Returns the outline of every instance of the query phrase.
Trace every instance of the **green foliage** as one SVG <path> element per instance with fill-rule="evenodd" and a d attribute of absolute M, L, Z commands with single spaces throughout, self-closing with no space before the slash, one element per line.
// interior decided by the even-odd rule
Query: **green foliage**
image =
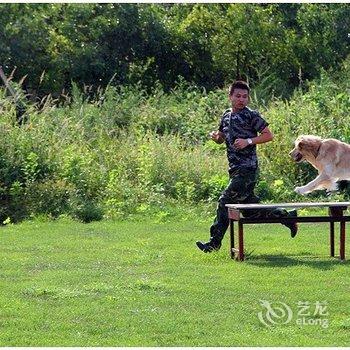
<path fill-rule="evenodd" d="M 73 201 L 73 208 L 71 212 L 72 216 L 77 219 L 85 223 L 88 223 L 94 221 L 99 221 L 103 219 L 103 211 L 101 207 L 97 204 L 91 201 L 88 201 L 77 200 Z"/>
<path fill-rule="evenodd" d="M 47 179 L 43 182 L 34 182 L 27 184 L 25 200 L 26 200 L 26 206 L 28 211 L 31 216 L 36 216 L 45 215 L 51 218 L 56 218 L 61 215 L 67 213 L 71 213 L 72 210 L 70 201 L 74 194 L 74 187 L 64 180 L 59 180 Z"/>
<path fill-rule="evenodd" d="M 165 91 L 170 91 L 182 77 L 187 82 L 213 90 L 238 77 L 246 77 L 256 86 L 260 81 L 262 72 L 268 71 L 275 82 L 273 93 L 278 96 L 288 96 L 307 79 L 318 77 L 321 69 L 338 68 L 349 51 L 348 33 L 350 24 L 350 12 L 348 4 L 157 4 L 95 3 L 76 4 L 0 4 L 0 25 L 2 29 L 0 44 L 0 60 L 8 76 L 15 67 L 14 77 L 17 81 L 26 75 L 25 86 L 28 92 L 41 97 L 50 93 L 61 99 L 71 87 L 72 80 L 81 87 L 92 86 L 95 93 L 99 86 L 141 84 L 148 92 L 152 92 L 155 85 L 160 84 Z"/>
<path fill-rule="evenodd" d="M 221 193 L 226 187 L 228 183 L 228 179 L 226 174 L 216 174 L 208 178 L 203 180 L 203 187 L 204 193 L 202 193 L 203 197 L 206 198 L 206 197 L 210 200 L 217 200 Z"/>
<path fill-rule="evenodd" d="M 31 152 L 27 157 L 24 164 L 23 169 L 24 176 L 25 182 L 28 186 L 36 180 L 39 173 L 39 164 L 38 162 L 39 158 L 37 154 L 33 152 Z"/>
<path fill-rule="evenodd" d="M 160 221 L 168 219 L 166 206 L 170 203 L 193 204 L 215 202 L 228 182 L 225 144 L 218 145 L 208 139 L 208 133 L 217 128 L 222 112 L 227 108 L 226 91 L 221 89 L 209 92 L 181 81 L 170 93 L 166 93 L 158 85 L 150 96 L 140 85 L 118 88 L 111 86 L 100 90 L 94 98 L 83 92 L 75 84 L 72 97 L 58 107 L 49 98 L 40 112 L 33 107 L 29 110 L 29 121 L 21 127 L 13 120 L 13 109 L 5 96 L 1 93 L 0 136 L 0 178 L 1 222 L 9 218 L 12 223 L 29 216 L 46 216 L 55 218 L 62 214 L 69 215 L 85 222 L 107 218 L 123 218 L 129 215 L 153 215 L 158 212 Z M 262 113 L 269 123 L 275 137 L 273 142 L 258 147 L 260 162 L 260 181 L 257 186 L 257 193 L 263 201 L 278 201 L 301 200 L 293 191 L 294 186 L 304 183 L 314 177 L 316 171 L 308 164 L 295 164 L 288 155 L 294 140 L 299 134 L 314 134 L 324 137 L 333 137 L 350 143 L 348 112 L 350 105 L 348 86 L 350 68 L 349 59 L 344 61 L 341 73 L 331 74 L 323 71 L 319 79 L 308 83 L 308 91 L 297 90 L 289 101 L 274 99 L 268 104 L 264 102 Z M 265 80 L 263 85 L 257 89 L 259 96 L 265 96 L 271 85 Z M 311 195 L 310 198 L 324 196 L 322 192 Z M 259 106 L 259 98 L 254 98 L 254 105 Z"/>

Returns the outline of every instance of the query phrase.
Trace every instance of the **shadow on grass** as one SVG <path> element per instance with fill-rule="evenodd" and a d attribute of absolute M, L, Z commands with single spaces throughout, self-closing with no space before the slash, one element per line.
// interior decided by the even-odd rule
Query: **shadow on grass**
<path fill-rule="evenodd" d="M 279 254 L 277 255 L 267 255 L 251 256 L 246 259 L 245 263 L 256 266 L 261 267 L 273 267 L 271 268 L 280 267 L 286 267 L 299 265 L 303 265 L 312 267 L 318 269 L 324 270 L 328 270 L 332 269 L 337 266 L 341 265 L 345 265 L 349 266 L 350 264 L 349 260 L 342 261 L 337 257 L 332 258 L 324 256 L 311 256 L 308 254 L 306 254 L 287 256 Z"/>

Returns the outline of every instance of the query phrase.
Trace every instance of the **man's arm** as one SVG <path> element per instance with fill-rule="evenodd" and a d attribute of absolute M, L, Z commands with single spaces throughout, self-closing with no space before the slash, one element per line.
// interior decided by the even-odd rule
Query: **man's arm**
<path fill-rule="evenodd" d="M 225 140 L 225 134 L 223 132 L 219 131 L 212 131 L 209 135 L 211 139 L 215 142 L 219 144 L 223 143 Z"/>
<path fill-rule="evenodd" d="M 257 137 L 250 139 L 252 140 L 252 144 L 260 144 L 268 142 L 273 140 L 273 135 L 271 131 L 270 131 L 268 127 L 265 127 Z M 248 146 L 249 145 L 248 140 L 249 139 L 236 139 L 234 143 L 234 147 L 239 148 L 237 149 L 242 149 Z"/>

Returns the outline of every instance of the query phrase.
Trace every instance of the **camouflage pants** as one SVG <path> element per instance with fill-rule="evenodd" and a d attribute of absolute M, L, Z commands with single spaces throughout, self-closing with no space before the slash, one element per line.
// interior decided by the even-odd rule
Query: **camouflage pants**
<path fill-rule="evenodd" d="M 254 190 L 257 180 L 258 174 L 257 169 L 247 168 L 242 168 L 236 170 L 230 174 L 230 181 L 226 189 L 222 193 L 218 201 L 217 213 L 213 224 L 210 228 L 210 237 L 217 242 L 221 242 L 229 225 L 228 211 L 225 205 L 235 203 L 245 204 L 254 203 L 259 203 L 260 199 L 254 194 Z M 264 218 L 273 217 L 285 217 L 289 215 L 287 211 L 283 209 L 261 209 L 257 210 L 247 210 L 241 211 L 244 217 Z"/>

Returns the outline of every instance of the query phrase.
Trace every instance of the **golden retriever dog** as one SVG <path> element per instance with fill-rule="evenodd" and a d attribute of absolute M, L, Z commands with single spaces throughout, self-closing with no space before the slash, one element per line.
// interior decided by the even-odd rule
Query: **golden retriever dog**
<path fill-rule="evenodd" d="M 303 195 L 319 189 L 326 189 L 328 193 L 337 190 L 337 181 L 344 180 L 350 180 L 350 145 L 335 139 L 323 139 L 317 136 L 309 135 L 300 135 L 295 141 L 295 148 L 288 154 L 297 162 L 306 161 L 310 163 L 313 167 L 317 169 L 319 174 L 314 180 L 303 186 L 294 188 L 296 192 Z"/>

